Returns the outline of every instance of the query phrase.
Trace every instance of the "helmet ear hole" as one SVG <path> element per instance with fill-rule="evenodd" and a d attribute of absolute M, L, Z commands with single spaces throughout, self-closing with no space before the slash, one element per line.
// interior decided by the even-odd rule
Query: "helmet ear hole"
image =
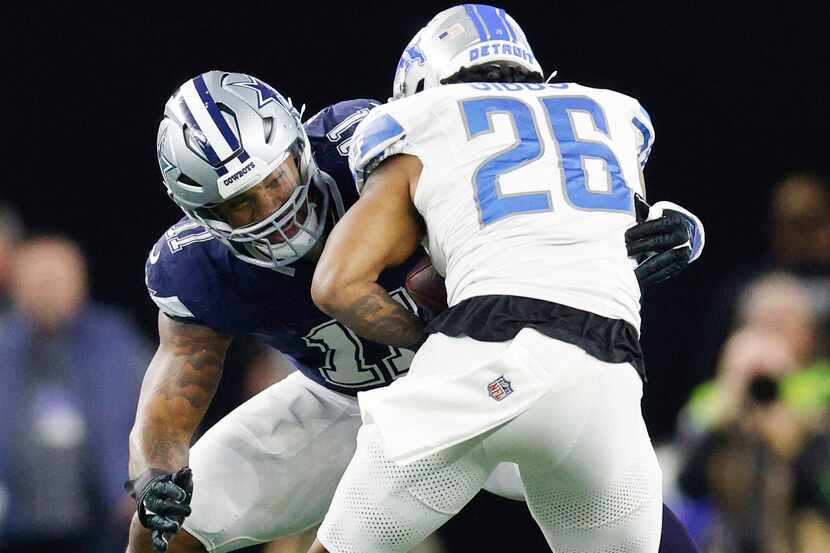
<path fill-rule="evenodd" d="M 200 191 L 204 188 L 199 183 L 190 177 L 182 173 L 177 178 L 178 183 L 186 187 L 189 187 L 198 191 Z"/>
<path fill-rule="evenodd" d="M 273 117 L 263 117 L 264 138 L 266 143 L 270 144 L 273 136 Z"/>
<path fill-rule="evenodd" d="M 423 91 L 424 89 L 425 81 L 422 77 L 418 82 L 416 86 L 415 93 L 418 93 Z"/>

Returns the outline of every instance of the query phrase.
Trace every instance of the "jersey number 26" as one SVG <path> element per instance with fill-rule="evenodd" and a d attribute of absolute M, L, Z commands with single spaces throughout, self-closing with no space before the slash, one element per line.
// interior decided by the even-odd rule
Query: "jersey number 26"
<path fill-rule="evenodd" d="M 607 135 L 609 131 L 605 115 L 597 102 L 585 96 L 556 96 L 539 99 L 546 114 L 547 126 L 558 146 L 564 195 L 570 205 L 578 209 L 634 213 L 633 192 L 623 178 L 618 160 L 610 148 L 604 143 L 579 139 L 576 134 L 570 112 L 579 111 L 589 114 L 596 129 Z M 542 191 L 506 195 L 499 191 L 498 177 L 542 158 L 544 149 L 534 112 L 528 104 L 515 98 L 492 97 L 469 99 L 461 102 L 461 109 L 466 125 L 468 140 L 493 132 L 492 116 L 497 113 L 507 114 L 512 120 L 516 136 L 513 143 L 484 161 L 474 172 L 473 181 L 482 225 L 487 225 L 513 214 L 552 211 L 553 207 L 550 192 Z M 602 160 L 609 179 L 609 185 L 606 191 L 589 190 L 584 160 L 592 158 Z"/>

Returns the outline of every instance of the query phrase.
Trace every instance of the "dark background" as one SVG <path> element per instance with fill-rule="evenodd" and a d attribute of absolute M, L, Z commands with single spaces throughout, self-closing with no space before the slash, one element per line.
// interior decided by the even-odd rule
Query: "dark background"
<path fill-rule="evenodd" d="M 156 309 L 145 297 L 142 268 L 148 250 L 160 234 L 181 215 L 162 190 L 155 154 L 156 131 L 166 97 L 183 81 L 210 68 L 252 73 L 307 107 L 307 116 L 336 101 L 358 97 L 388 98 L 399 54 L 411 36 L 447 3 L 230 2 L 179 6 L 146 5 L 88 8 L 35 2 L 6 9 L 3 44 L 5 98 L 2 119 L 3 174 L 0 195 L 17 207 L 32 230 L 65 232 L 81 242 L 90 258 L 96 299 L 128 307 L 152 336 Z M 561 80 L 614 89 L 638 98 L 652 116 L 658 138 L 646 172 L 650 200 L 671 199 L 697 213 L 706 224 L 708 240 L 704 257 L 685 274 L 645 297 L 643 337 L 650 377 L 645 400 L 647 421 L 656 438 L 667 437 L 690 387 L 713 372 L 701 354 L 721 284 L 736 268 L 758 262 L 765 252 L 767 207 L 771 186 L 788 171 L 805 169 L 828 173 L 828 83 L 827 8 L 810 8 L 799 2 L 732 7 L 729 2 L 544 2 L 501 3 L 523 27 L 546 72 L 557 69 Z"/>
<path fill-rule="evenodd" d="M 447 3 L 413 2 L 236 2 L 88 7 L 28 1 L 0 9 L 3 81 L 0 196 L 18 208 L 33 232 L 62 232 L 80 241 L 90 259 L 95 298 L 130 309 L 149 335 L 154 336 L 156 309 L 146 297 L 142 267 L 150 246 L 181 214 L 164 193 L 155 156 L 156 130 L 166 98 L 185 80 L 212 68 L 254 74 L 307 108 L 308 116 L 336 101 L 360 97 L 388 98 L 398 57 L 411 36 Z M 645 398 L 646 419 L 656 440 L 668 438 L 691 386 L 712 375 L 723 286 L 738 270 L 761 262 L 765 254 L 769 191 L 782 176 L 794 170 L 830 171 L 827 90 L 830 58 L 827 40 L 830 8 L 808 8 L 806 3 L 722 2 L 501 2 L 524 29 L 545 71 L 559 70 L 558 80 L 614 89 L 638 98 L 650 113 L 658 136 L 646 173 L 650 200 L 671 199 L 697 213 L 706 224 L 708 241 L 703 258 L 681 276 L 645 296 L 643 334 L 649 377 Z M 527 536 L 521 550 L 546 549 L 527 517 L 515 516 L 525 508 L 482 494 L 442 531 L 451 551 L 468 551 L 471 539 L 486 551 L 516 551 L 516 534 Z"/>

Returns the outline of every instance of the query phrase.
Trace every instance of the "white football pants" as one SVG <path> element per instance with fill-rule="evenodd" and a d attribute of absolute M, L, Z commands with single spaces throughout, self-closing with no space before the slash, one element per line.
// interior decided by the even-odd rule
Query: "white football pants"
<path fill-rule="evenodd" d="M 518 464 L 528 507 L 555 553 L 657 553 L 660 539 L 662 504 L 660 469 L 641 414 L 642 381 L 629 364 L 611 364 L 597 360 L 580 349 L 534 332 L 532 352 L 536 359 L 565 375 L 528 409 L 511 420 L 443 450 L 407 464 L 397 464 L 387 454 L 378 423 L 364 424 L 359 433 L 356 452 L 338 487 L 317 538 L 333 553 L 388 553 L 409 551 L 472 500 L 500 461 Z M 417 354 L 408 377 L 392 386 L 403 386 L 423 368 L 417 359 L 440 360 L 442 364 L 464 366 L 501 355 L 510 343 L 488 343 L 433 334 Z M 434 413 L 426 403 L 421 411 L 448 425 L 470 413 Z M 437 387 L 442 382 L 442 370 L 421 378 L 434 378 Z M 492 410 L 500 407 L 494 400 Z"/>

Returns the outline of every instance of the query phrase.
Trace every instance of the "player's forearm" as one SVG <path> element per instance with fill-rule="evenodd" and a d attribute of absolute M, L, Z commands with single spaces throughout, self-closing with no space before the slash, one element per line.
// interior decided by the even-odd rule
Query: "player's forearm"
<path fill-rule="evenodd" d="M 130 435 L 130 458 L 129 469 L 130 477 L 134 478 L 146 470 L 152 468 L 174 471 L 188 464 L 189 450 L 193 436 L 201 421 L 213 395 L 209 389 L 209 383 L 183 390 L 179 383 L 181 377 L 174 376 L 158 387 L 151 387 L 147 393 L 148 397 L 143 393 L 140 401 L 135 423 Z"/>
<path fill-rule="evenodd" d="M 130 476 L 134 477 L 150 468 L 175 470 L 187 464 L 192 437 L 201 422 L 219 384 L 227 343 L 223 342 L 217 345 L 215 341 L 207 341 L 191 336 L 174 336 L 171 347 L 161 348 L 149 367 L 144 381 L 135 423 L 130 436 Z"/>
<path fill-rule="evenodd" d="M 130 453 L 129 472 L 130 478 L 134 478 L 150 468 L 155 468 L 173 472 L 183 466 L 188 465 L 189 449 L 192 433 L 180 433 L 172 432 L 164 425 L 150 425 L 136 423 L 130 435 Z"/>
<path fill-rule="evenodd" d="M 422 343 L 425 337 L 423 322 L 410 311 L 394 300 L 383 287 L 374 282 L 366 282 L 343 285 L 335 285 L 328 292 L 315 297 L 319 307 L 325 312 L 340 321 L 361 337 L 383 344 L 411 348 L 416 347 Z"/>

